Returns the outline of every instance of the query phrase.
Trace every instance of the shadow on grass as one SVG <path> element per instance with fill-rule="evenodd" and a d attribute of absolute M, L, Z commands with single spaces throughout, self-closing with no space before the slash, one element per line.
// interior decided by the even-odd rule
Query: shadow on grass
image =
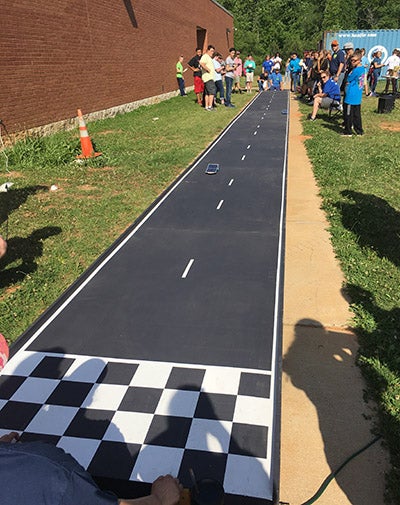
<path fill-rule="evenodd" d="M 369 392 L 379 406 L 378 411 L 381 423 L 380 429 L 390 450 L 392 467 L 388 477 L 388 494 L 395 503 L 400 503 L 400 308 L 396 307 L 391 310 L 385 310 L 377 305 L 371 292 L 353 284 L 349 284 L 346 289 L 353 301 L 355 312 L 361 312 L 373 318 L 375 326 L 369 331 L 364 328 L 357 329 L 361 346 L 359 361 L 364 375 L 374 387 Z"/>
<path fill-rule="evenodd" d="M 30 196 L 35 194 L 40 191 L 45 191 L 49 189 L 45 186 L 38 185 L 36 186 L 30 186 L 23 188 L 14 189 L 10 188 L 7 192 L 0 194 L 0 224 L 6 221 L 8 217 L 13 211 L 17 210 L 20 206 L 24 204 Z"/>
<path fill-rule="evenodd" d="M 36 259 L 43 255 L 43 240 L 61 233 L 62 229 L 59 227 L 48 226 L 34 231 L 27 237 L 13 237 L 7 241 L 7 253 L 0 261 L 0 288 L 4 288 L 21 281 L 28 275 L 37 270 L 37 264 Z M 20 264 L 9 268 L 6 267 L 16 262 Z"/>
<path fill-rule="evenodd" d="M 381 257 L 387 258 L 396 266 L 400 266 L 400 213 L 381 198 L 370 194 L 365 194 L 358 192 L 347 190 L 340 193 L 350 201 L 347 203 L 339 203 L 344 227 L 351 231 L 357 235 L 357 243 L 362 247 L 368 247 L 372 249 Z"/>
<path fill-rule="evenodd" d="M 343 129 L 341 125 L 342 123 L 342 116 L 340 115 L 330 117 L 328 116 L 323 117 L 324 122 L 323 122 L 321 126 L 326 129 L 331 130 L 334 132 L 338 133 L 342 133 Z"/>

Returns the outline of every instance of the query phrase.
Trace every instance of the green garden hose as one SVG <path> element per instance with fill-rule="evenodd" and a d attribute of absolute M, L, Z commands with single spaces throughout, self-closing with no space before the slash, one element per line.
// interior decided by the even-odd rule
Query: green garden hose
<path fill-rule="evenodd" d="M 301 505 L 310 505 L 314 503 L 319 499 L 326 489 L 329 484 L 342 469 L 353 459 L 366 450 L 380 439 L 381 435 L 376 437 L 366 445 L 359 450 L 354 453 L 350 456 L 334 471 L 326 478 L 317 491 L 312 497 Z"/>

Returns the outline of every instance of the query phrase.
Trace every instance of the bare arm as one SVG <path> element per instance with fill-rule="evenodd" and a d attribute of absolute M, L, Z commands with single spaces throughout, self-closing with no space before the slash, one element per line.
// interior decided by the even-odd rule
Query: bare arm
<path fill-rule="evenodd" d="M 344 65 L 344 63 L 340 63 L 338 69 L 338 70 L 335 76 L 334 76 L 337 80 L 340 75 L 343 69 Z"/>

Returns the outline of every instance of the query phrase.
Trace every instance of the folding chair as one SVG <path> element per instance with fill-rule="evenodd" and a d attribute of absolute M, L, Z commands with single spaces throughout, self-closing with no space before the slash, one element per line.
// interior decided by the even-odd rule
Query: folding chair
<path fill-rule="evenodd" d="M 339 102 L 341 101 L 334 100 L 331 104 L 329 108 L 329 117 L 332 117 L 332 113 L 334 113 L 333 116 L 334 117 L 344 111 L 341 103 Z"/>

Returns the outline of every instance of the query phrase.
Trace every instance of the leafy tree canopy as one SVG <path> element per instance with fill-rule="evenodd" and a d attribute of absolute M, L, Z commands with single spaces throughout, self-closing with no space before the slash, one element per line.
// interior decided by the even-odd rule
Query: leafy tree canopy
<path fill-rule="evenodd" d="M 274 54 L 280 51 L 282 58 L 288 58 L 291 52 L 295 51 L 300 53 L 304 50 L 317 48 L 323 37 L 323 31 L 358 29 L 400 29 L 400 2 L 396 0 L 387 0 L 383 2 L 372 2 L 368 0 L 294 0 L 219 0 L 219 2 L 233 14 L 235 19 L 235 44 L 244 54 L 251 53 L 260 62 L 266 54 Z"/>

